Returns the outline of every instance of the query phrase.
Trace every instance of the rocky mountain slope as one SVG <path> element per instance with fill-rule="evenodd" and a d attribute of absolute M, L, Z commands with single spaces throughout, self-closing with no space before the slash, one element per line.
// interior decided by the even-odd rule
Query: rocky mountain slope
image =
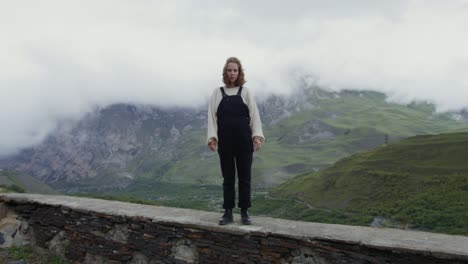
<path fill-rule="evenodd" d="M 217 154 L 212 152 L 205 146 L 206 128 L 206 107 L 165 109 L 152 106 L 117 104 L 95 110 L 77 123 L 62 124 L 40 145 L 24 150 L 19 154 L 0 161 L 0 168 L 14 170 L 31 175 L 58 190 L 67 192 L 92 191 L 111 189 L 122 189 L 139 182 L 201 184 L 220 184 L 221 180 Z M 262 150 L 254 155 L 253 186 L 272 187 L 298 174 L 325 168 L 344 156 L 417 134 L 436 133 L 467 129 L 468 125 L 463 118 L 456 118 L 450 113 L 435 114 L 434 106 L 423 103 L 404 105 L 387 102 L 385 94 L 369 91 L 349 91 L 334 92 L 315 87 L 304 87 L 287 96 L 272 95 L 258 103 L 267 140 Z"/>

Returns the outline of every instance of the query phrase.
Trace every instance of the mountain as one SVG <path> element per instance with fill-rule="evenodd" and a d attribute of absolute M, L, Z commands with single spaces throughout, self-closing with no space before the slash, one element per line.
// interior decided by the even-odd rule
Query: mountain
<path fill-rule="evenodd" d="M 312 207 L 332 210 L 364 216 L 371 216 L 375 219 L 389 223 L 439 232 L 468 235 L 468 149 L 468 132 L 433 135 L 427 135 L 412 137 L 399 142 L 381 146 L 369 151 L 352 155 L 342 159 L 330 167 L 318 172 L 306 173 L 296 177 L 280 185 L 271 192 L 273 197 L 298 200 Z"/>
<path fill-rule="evenodd" d="M 99 108 L 75 123 L 62 123 L 42 144 L 23 150 L 17 155 L 0 160 L 0 168 L 18 171 L 32 176 L 60 191 L 68 193 L 119 189 L 124 190 L 138 186 L 142 191 L 150 186 L 161 183 L 203 185 L 220 185 L 222 181 L 217 154 L 210 151 L 205 144 L 207 116 L 206 106 L 187 108 L 162 108 L 145 105 L 116 104 L 103 108 Z M 406 105 L 389 102 L 385 94 L 371 91 L 344 90 L 339 92 L 326 90 L 315 86 L 303 87 L 286 96 L 272 95 L 257 102 L 264 125 L 264 132 L 267 139 L 262 150 L 254 154 L 253 187 L 273 187 L 300 173 L 324 169 L 345 156 L 414 135 L 468 130 L 468 122 L 462 118 L 455 118 L 452 113 L 437 113 L 433 105 L 425 103 L 413 103 Z"/>
<path fill-rule="evenodd" d="M 57 189 L 80 189 L 121 188 L 126 186 L 135 179 L 136 175 L 148 175 L 158 177 L 165 169 L 167 163 L 171 163 L 177 157 L 176 144 L 180 141 L 181 133 L 185 134 L 195 126 L 200 131 L 207 118 L 203 115 L 191 109 L 160 109 L 152 107 L 117 104 L 105 108 L 99 109 L 88 115 L 77 123 L 62 123 L 54 133 L 38 146 L 24 150 L 18 155 L 0 161 L 0 167 L 12 169 L 30 174 Z"/>

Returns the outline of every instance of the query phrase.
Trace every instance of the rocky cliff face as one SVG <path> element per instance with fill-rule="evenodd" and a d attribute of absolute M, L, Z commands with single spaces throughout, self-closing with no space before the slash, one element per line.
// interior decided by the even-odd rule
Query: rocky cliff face
<path fill-rule="evenodd" d="M 23 151 L 19 155 L 1 161 L 1 166 L 5 168 L 14 169 L 31 175 L 55 187 L 59 187 L 64 184 L 87 185 L 105 185 L 111 187 L 124 187 L 135 178 L 135 168 L 138 162 L 146 156 L 162 161 L 169 161 L 175 157 L 175 144 L 187 133 L 195 128 L 200 130 L 206 122 L 206 109 L 170 109 L 166 110 L 153 107 L 118 104 L 97 110 L 75 124 L 63 124 L 40 145 Z"/>

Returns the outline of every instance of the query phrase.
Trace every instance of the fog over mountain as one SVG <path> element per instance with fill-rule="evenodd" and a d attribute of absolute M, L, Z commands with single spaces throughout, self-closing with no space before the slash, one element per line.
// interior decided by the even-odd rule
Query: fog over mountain
<path fill-rule="evenodd" d="M 21 148 L 40 143 L 62 120 L 77 120 L 96 108 L 118 103 L 148 104 L 162 107 L 203 105 L 213 89 L 221 84 L 221 70 L 227 56 L 238 56 L 246 68 L 247 85 L 262 99 L 269 93 L 287 94 L 305 80 L 330 89 L 370 89 L 386 92 L 395 101 L 408 102 L 415 99 L 436 102 L 439 111 L 456 110 L 468 106 L 468 32 L 468 0 L 440 1 L 294 1 L 285 6 L 283 1 L 238 1 L 227 4 L 217 1 L 133 1 L 113 0 L 93 1 L 87 0 L 71 2 L 54 0 L 34 1 L 0 1 L 0 91 L 2 102 L 0 106 L 0 155 L 8 155 Z"/>

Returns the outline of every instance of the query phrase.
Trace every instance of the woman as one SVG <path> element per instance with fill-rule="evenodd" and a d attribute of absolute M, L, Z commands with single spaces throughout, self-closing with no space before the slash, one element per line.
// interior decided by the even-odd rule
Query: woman
<path fill-rule="evenodd" d="M 248 209 L 251 205 L 251 171 L 253 151 L 259 151 L 264 140 L 261 122 L 257 106 L 252 93 L 244 86 L 245 81 L 243 68 L 239 59 L 232 57 L 226 61 L 223 71 L 223 81 L 225 86 L 217 88 L 213 92 L 209 103 L 208 112 L 208 132 L 207 141 L 209 148 L 213 151 L 218 151 L 223 179 L 223 207 L 225 211 L 219 222 L 220 225 L 228 224 L 233 222 L 232 210 L 235 206 L 235 183 L 236 167 L 239 183 L 239 198 L 238 207 L 241 208 L 241 220 L 242 224 L 251 224 L 251 219 L 248 213 Z"/>

